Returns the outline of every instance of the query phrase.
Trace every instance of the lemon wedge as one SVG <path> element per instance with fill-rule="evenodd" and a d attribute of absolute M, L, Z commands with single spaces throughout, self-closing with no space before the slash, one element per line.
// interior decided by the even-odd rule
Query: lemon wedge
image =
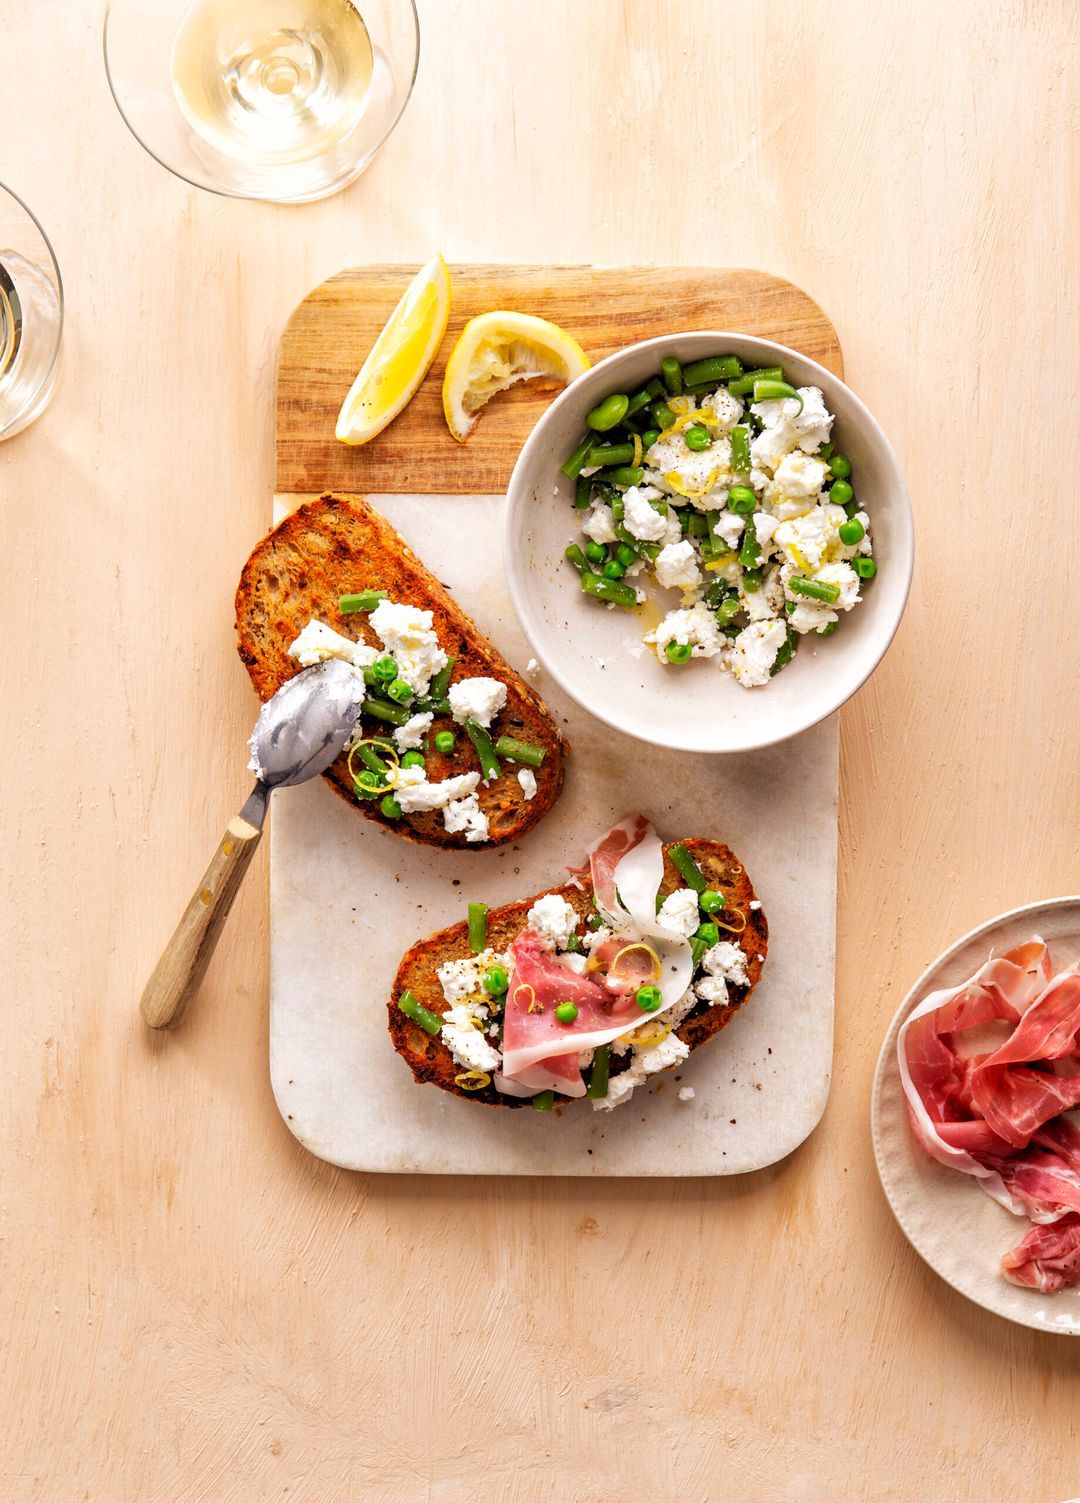
<path fill-rule="evenodd" d="M 478 412 L 493 396 L 520 381 L 543 378 L 566 385 L 587 370 L 591 362 L 579 344 L 559 326 L 535 316 L 508 311 L 492 311 L 473 318 L 465 326 L 447 364 L 443 386 L 443 409 L 450 432 L 458 442 L 465 442 L 476 423 Z"/>
<path fill-rule="evenodd" d="M 400 413 L 417 391 L 432 364 L 446 330 L 450 311 L 450 275 L 442 255 L 437 255 L 421 269 L 403 295 L 364 362 L 341 407 L 335 431 L 337 439 L 349 445 L 362 445 L 376 436 Z"/>

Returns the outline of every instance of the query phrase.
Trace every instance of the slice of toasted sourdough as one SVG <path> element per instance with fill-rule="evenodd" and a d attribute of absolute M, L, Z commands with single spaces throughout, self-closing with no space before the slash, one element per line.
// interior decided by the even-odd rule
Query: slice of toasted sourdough
<path fill-rule="evenodd" d="M 425 1008 L 442 1016 L 449 1008 L 436 971 L 445 962 L 470 956 L 467 921 L 461 921 L 415 944 L 404 956 L 396 974 L 393 993 L 388 1004 L 389 1029 L 395 1047 L 411 1069 L 417 1083 L 430 1083 L 474 1102 L 507 1107 L 530 1106 L 530 1100 L 501 1094 L 492 1084 L 478 1091 L 462 1089 L 455 1080 L 463 1071 L 439 1036 L 432 1036 L 398 1009 L 397 1000 L 408 989 Z M 720 1032 L 746 1002 L 760 976 L 768 946 L 768 927 L 763 909 L 749 906 L 757 901 L 752 885 L 741 864 L 725 844 L 703 839 L 689 839 L 681 842 L 695 859 L 711 888 L 725 893 L 726 907 L 718 917 L 732 926 L 738 914 L 746 921 L 741 933 L 722 931 L 722 937 L 738 944 L 746 956 L 747 987 L 728 984 L 728 1003 L 709 1006 L 702 1002 L 674 1031 L 693 1051 Z M 523 931 L 529 909 L 545 893 L 489 910 L 486 935 L 490 947 L 501 952 Z M 548 890 L 567 900 L 579 914 L 578 934 L 587 933 L 584 922 L 593 911 L 593 888 L 585 877 L 583 891 L 571 882 Z M 664 876 L 658 892 L 662 897 L 686 885 L 670 859 L 671 843 L 664 845 Z M 631 1057 L 612 1054 L 609 1068 L 613 1075 L 628 1067 Z"/>
<path fill-rule="evenodd" d="M 569 747 L 539 695 L 498 653 L 386 519 L 362 497 L 328 494 L 298 507 L 256 547 L 243 569 L 236 595 L 237 648 L 261 700 L 267 700 L 301 667 L 287 649 L 311 619 L 318 618 L 343 635 L 380 646 L 364 613 L 340 614 L 339 597 L 371 589 L 385 589 L 392 599 L 431 611 L 440 646 L 457 661 L 451 679 L 490 675 L 507 685 L 507 702 L 497 719 L 497 732 L 544 748 L 543 764 L 535 769 L 536 795 L 527 800 L 512 763 L 503 763 L 503 776 L 477 790 L 479 804 L 489 821 L 489 840 L 472 846 L 445 830 L 441 811 L 425 811 L 390 820 L 381 812 L 379 799 L 357 800 L 344 755 L 324 775 L 336 792 L 362 814 L 414 841 L 441 847 L 482 850 L 520 838 L 552 807 L 561 790 Z M 435 719 L 427 739 L 427 775 L 433 782 L 478 769 L 476 754 L 467 738 L 447 715 Z M 458 731 L 454 751 L 444 755 L 435 749 L 434 736 L 441 728 Z"/>

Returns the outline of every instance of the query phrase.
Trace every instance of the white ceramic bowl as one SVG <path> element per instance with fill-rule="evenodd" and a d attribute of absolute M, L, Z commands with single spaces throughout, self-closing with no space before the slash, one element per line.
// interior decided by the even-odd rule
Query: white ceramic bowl
<path fill-rule="evenodd" d="M 857 396 L 838 378 L 808 358 L 766 339 L 725 332 L 686 332 L 640 342 L 599 362 L 554 400 L 525 443 L 511 477 L 504 526 L 504 560 L 510 595 L 525 634 L 544 669 L 584 708 L 614 728 L 660 746 L 695 752 L 735 753 L 766 746 L 798 734 L 838 709 L 870 677 L 897 630 L 909 592 L 914 550 L 912 517 L 903 474 L 883 430 Z M 856 495 L 870 513 L 878 574 L 864 586 L 862 604 L 842 618 L 837 632 L 829 638 L 804 637 L 793 662 L 766 686 L 747 691 L 709 660 L 695 660 L 681 668 L 662 666 L 640 639 L 662 612 L 678 606 L 679 593 L 649 585 L 662 611 L 608 609 L 582 594 L 575 571 L 564 559 L 565 547 L 578 537 L 572 485 L 558 468 L 586 431 L 585 414 L 609 392 L 636 390 L 659 371 L 661 358 L 673 354 L 682 362 L 729 353 L 739 355 L 747 369 L 781 365 L 792 385 L 818 385 L 834 418 L 833 441 L 851 459 Z"/>

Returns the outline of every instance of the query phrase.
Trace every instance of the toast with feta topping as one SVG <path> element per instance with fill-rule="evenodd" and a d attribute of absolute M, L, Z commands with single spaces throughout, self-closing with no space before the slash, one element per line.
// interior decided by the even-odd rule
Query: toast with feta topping
<path fill-rule="evenodd" d="M 395 681 L 409 711 L 422 704 L 440 664 L 449 672 L 441 711 L 427 712 L 398 727 L 370 720 L 361 705 L 362 736 L 385 770 L 375 775 L 344 753 L 323 776 L 337 793 L 361 813 L 409 840 L 450 849 L 483 849 L 521 838 L 551 808 L 561 792 L 568 745 L 537 692 L 506 662 L 389 523 L 363 497 L 328 494 L 298 507 L 260 542 L 245 564 L 236 594 L 238 650 L 261 700 L 268 700 L 290 677 L 323 655 L 352 655 L 359 670 L 388 657 L 395 642 L 402 679 Z M 463 721 L 489 725 L 491 742 L 501 736 L 526 745 L 541 759 L 531 779 L 521 779 L 516 759 L 499 757 L 499 776 L 486 775 Z M 340 611 L 342 598 L 367 592 L 385 597 L 374 610 Z M 454 733 L 454 747 L 443 752 L 435 744 L 440 732 Z M 379 686 L 364 690 L 369 699 L 383 698 Z M 410 638 L 406 629 L 418 620 L 422 629 Z"/>
<path fill-rule="evenodd" d="M 388 1008 L 389 1031 L 394 1045 L 419 1084 L 428 1083 L 469 1100 L 492 1106 L 529 1107 L 530 1097 L 502 1093 L 491 1078 L 498 1044 L 497 1017 L 477 978 L 484 968 L 503 962 L 507 948 L 533 923 L 558 947 L 576 943 L 586 955 L 597 931 L 592 883 L 586 875 L 540 894 L 487 911 L 485 949 L 478 957 L 471 952 L 467 922 L 462 921 L 412 945 L 399 964 Z M 619 1076 L 636 1072 L 637 1082 L 678 1065 L 730 1023 L 756 986 L 767 954 L 769 926 L 745 869 L 726 845 L 702 838 L 664 844 L 663 877 L 657 894 L 676 922 L 680 896 L 689 892 L 670 852 L 681 845 L 697 864 L 710 889 L 723 895 L 724 907 L 711 916 L 720 922 L 721 942 L 703 958 L 719 952 L 727 979 L 696 961 L 691 986 L 668 1023 L 662 1013 L 653 1025 L 643 1013 L 637 1030 L 641 1047 L 630 1033 L 611 1047 L 609 1092 L 621 1102 L 632 1093 L 618 1086 Z M 435 1037 L 398 1005 L 406 994 L 444 1023 Z M 561 931 L 552 914 L 561 908 L 566 915 Z M 593 1099 L 593 1108 L 610 1104 Z"/>

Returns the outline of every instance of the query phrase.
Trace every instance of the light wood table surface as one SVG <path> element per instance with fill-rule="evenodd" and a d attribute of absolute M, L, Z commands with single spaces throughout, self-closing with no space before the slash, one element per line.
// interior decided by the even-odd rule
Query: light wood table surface
<path fill-rule="evenodd" d="M 337 199 L 300 209 L 227 201 L 189 189 L 139 149 L 113 107 L 101 64 L 99 5 L 42 0 L 5 8 L 0 176 L 29 199 L 55 241 L 69 297 L 63 388 L 43 421 L 0 449 L 5 586 L 0 603 L 7 752 L 2 786 L 4 1034 L 0 1491 L 5 1501 L 404 1500 L 941 1500 L 1052 1503 L 1080 1494 L 1080 1346 L 1007 1326 L 953 1295 L 908 1249 L 879 1192 L 867 1133 L 871 1064 L 891 1013 L 922 966 L 959 932 L 1007 906 L 1076 889 L 1078 499 L 1077 30 L 1070 0 L 676 6 L 668 0 L 426 0 L 419 84 L 404 121 L 370 174 Z M 233 647 L 230 604 L 237 571 L 270 515 L 273 361 L 287 313 L 311 286 L 348 263 L 422 260 L 438 247 L 453 261 L 752 264 L 793 279 L 818 299 L 840 332 L 849 380 L 884 422 L 908 472 L 920 536 L 916 580 L 905 624 L 880 673 L 844 712 L 836 1074 L 826 1118 L 805 1147 L 774 1169 L 736 1181 L 578 1183 L 359 1178 L 309 1158 L 278 1119 L 268 1082 L 266 857 L 261 853 L 203 990 L 176 1036 L 149 1036 L 135 1013 L 140 988 L 227 819 L 247 791 L 242 752 L 255 702 Z"/>

